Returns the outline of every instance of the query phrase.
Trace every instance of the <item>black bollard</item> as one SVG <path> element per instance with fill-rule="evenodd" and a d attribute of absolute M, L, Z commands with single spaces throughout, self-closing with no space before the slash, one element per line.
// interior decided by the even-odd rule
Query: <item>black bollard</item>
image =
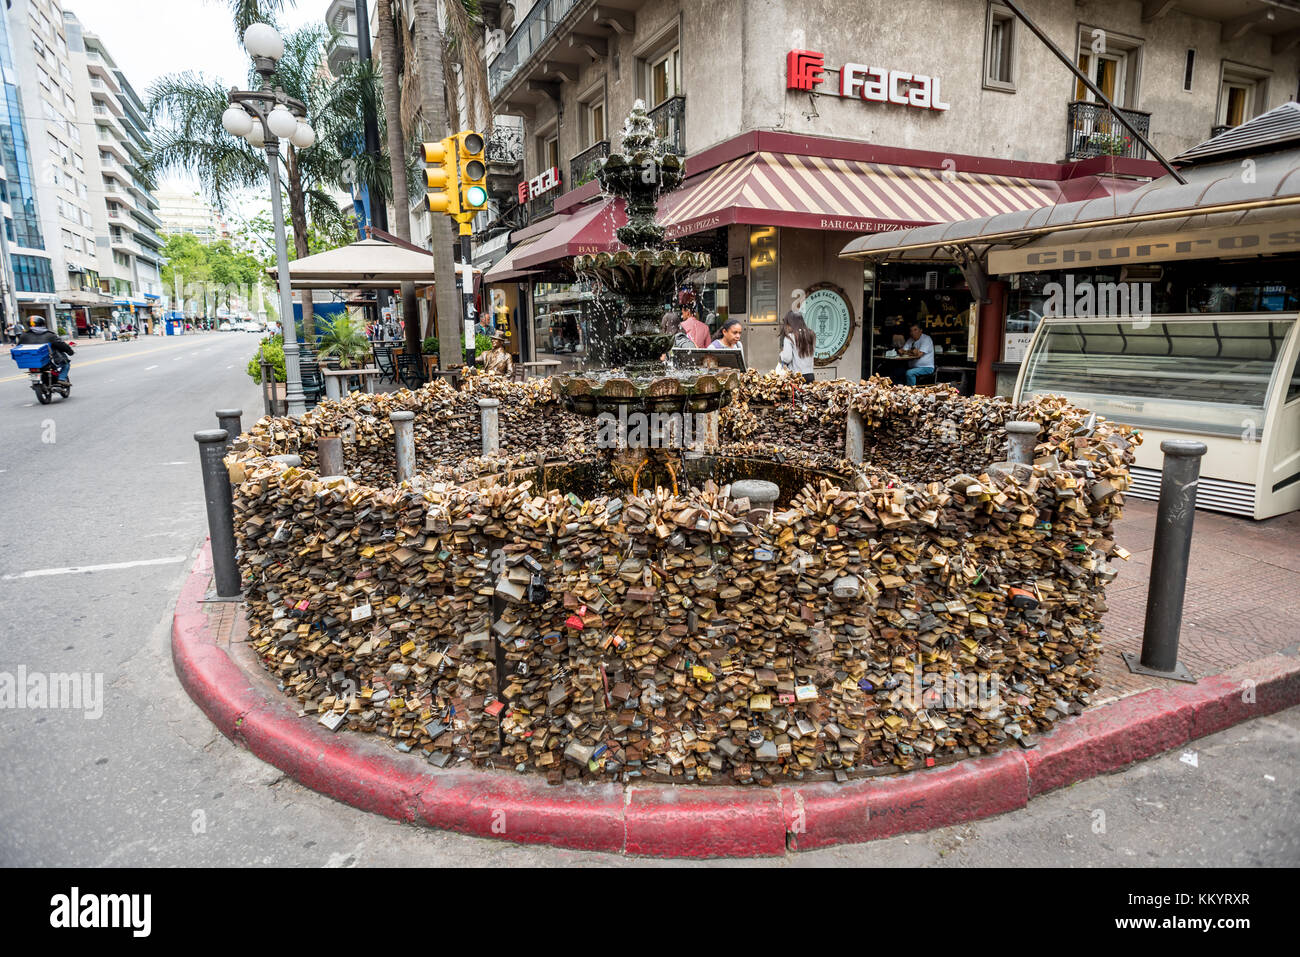
<path fill-rule="evenodd" d="M 215 589 L 218 598 L 235 598 L 241 595 L 241 578 L 235 555 L 236 551 L 233 524 L 233 501 L 229 475 L 223 462 L 228 435 L 225 429 L 197 431 L 194 436 L 199 448 L 212 553 Z"/>
<path fill-rule="evenodd" d="M 226 443 L 227 451 L 242 431 L 242 409 L 237 409 L 216 410 L 219 428 L 226 430 L 228 436 Z"/>
<path fill-rule="evenodd" d="M 1164 456 L 1142 646 L 1140 659 L 1130 653 L 1123 655 L 1131 672 L 1194 683 L 1195 679 L 1177 657 L 1201 459 L 1208 449 L 1204 443 L 1190 440 L 1163 441 L 1160 447 Z"/>

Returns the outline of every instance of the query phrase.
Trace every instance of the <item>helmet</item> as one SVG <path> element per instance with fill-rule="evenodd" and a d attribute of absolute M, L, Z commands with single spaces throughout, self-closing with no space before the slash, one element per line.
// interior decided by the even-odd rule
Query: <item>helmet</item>
<path fill-rule="evenodd" d="M 30 326 L 33 328 L 46 326 L 46 321 L 44 317 L 38 315 L 32 317 L 30 321 Z"/>

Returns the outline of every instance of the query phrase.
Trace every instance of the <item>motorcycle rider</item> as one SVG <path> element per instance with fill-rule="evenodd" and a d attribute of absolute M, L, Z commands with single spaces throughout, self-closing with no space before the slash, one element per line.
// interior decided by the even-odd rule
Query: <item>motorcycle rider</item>
<path fill-rule="evenodd" d="M 31 321 L 31 328 L 19 337 L 19 345 L 49 344 L 51 348 L 51 359 L 54 365 L 60 369 L 58 377 L 61 382 L 69 382 L 68 375 L 71 357 L 76 353 L 73 347 L 47 328 L 45 318 L 36 315 Z"/>

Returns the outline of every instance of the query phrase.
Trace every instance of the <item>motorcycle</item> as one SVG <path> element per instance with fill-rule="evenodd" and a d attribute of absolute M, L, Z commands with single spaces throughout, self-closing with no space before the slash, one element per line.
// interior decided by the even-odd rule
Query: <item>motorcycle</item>
<path fill-rule="evenodd" d="M 44 368 L 28 370 L 31 387 L 35 393 L 40 404 L 50 404 L 54 395 L 57 394 L 65 400 L 69 397 L 71 385 L 68 381 L 59 379 L 59 369 L 48 363 Z"/>
<path fill-rule="evenodd" d="M 11 349 L 11 354 L 20 367 L 28 373 L 30 385 L 42 405 L 50 404 L 55 394 L 66 400 L 70 394 L 71 382 L 59 378 L 60 369 L 51 362 L 52 354 L 48 345 L 38 346 L 18 346 Z"/>

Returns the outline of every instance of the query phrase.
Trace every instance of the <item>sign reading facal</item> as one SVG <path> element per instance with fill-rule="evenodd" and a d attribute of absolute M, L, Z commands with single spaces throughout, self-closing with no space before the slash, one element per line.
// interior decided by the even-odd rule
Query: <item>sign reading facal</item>
<path fill-rule="evenodd" d="M 834 85 L 818 89 L 827 80 L 823 53 L 807 50 L 790 50 L 787 55 L 787 89 L 850 97 L 858 96 L 864 100 L 946 112 L 950 105 L 941 99 L 940 78 L 882 67 L 847 63 L 840 68 L 838 89 Z"/>
<path fill-rule="evenodd" d="M 530 180 L 520 182 L 518 186 L 518 198 L 520 203 L 524 203 L 559 186 L 561 182 L 559 167 L 552 167 Z"/>

